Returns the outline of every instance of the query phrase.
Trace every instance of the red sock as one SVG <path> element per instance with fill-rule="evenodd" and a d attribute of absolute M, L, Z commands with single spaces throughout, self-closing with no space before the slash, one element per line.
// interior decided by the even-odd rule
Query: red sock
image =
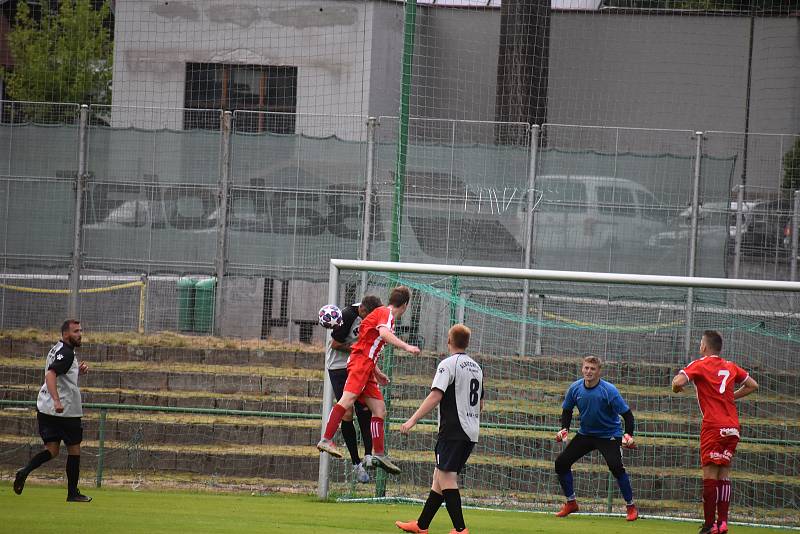
<path fill-rule="evenodd" d="M 326 427 L 324 438 L 328 440 L 332 440 L 338 428 L 343 417 L 347 410 L 336 402 L 331 410 Z"/>
<path fill-rule="evenodd" d="M 731 495 L 731 481 L 728 479 L 722 479 L 717 481 L 717 487 L 719 498 L 718 497 L 717 507 L 718 517 L 719 521 L 727 521 Z"/>
<path fill-rule="evenodd" d="M 371 434 L 374 454 L 379 455 L 384 455 L 384 419 L 372 416 L 371 421 Z"/>
<path fill-rule="evenodd" d="M 717 503 L 717 479 L 703 479 L 703 504 L 705 525 L 708 526 L 713 524 L 715 520 L 715 515 Z"/>

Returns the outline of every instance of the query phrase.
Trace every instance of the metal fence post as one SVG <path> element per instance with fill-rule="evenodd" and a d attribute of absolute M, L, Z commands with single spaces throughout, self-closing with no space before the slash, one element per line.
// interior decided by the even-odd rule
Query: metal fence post
<path fill-rule="evenodd" d="M 744 220 L 743 213 L 744 196 L 745 184 L 740 184 L 737 189 L 736 225 L 735 236 L 734 259 L 734 267 L 733 278 L 739 279 L 741 255 L 742 233 Z"/>
<path fill-rule="evenodd" d="M 538 160 L 538 148 L 541 126 L 532 124 L 530 135 L 528 185 L 526 209 L 527 215 L 525 234 L 525 248 L 524 268 L 530 270 L 534 243 L 533 239 L 534 211 L 536 205 L 535 188 Z M 518 346 L 518 353 L 522 356 L 526 353 L 527 331 L 527 320 L 529 304 L 530 281 L 526 279 L 523 283 L 521 314 L 523 318 L 520 330 L 520 336 Z M 541 346 L 537 341 L 537 347 Z"/>
<path fill-rule="evenodd" d="M 703 139 L 704 133 L 698 130 L 695 134 L 696 145 L 693 182 L 691 206 L 691 226 L 689 250 L 688 271 L 688 277 L 694 277 L 696 269 L 696 255 L 698 243 L 698 223 L 700 202 L 699 201 L 700 192 L 701 164 Z M 691 349 L 691 338 L 693 323 L 693 315 L 694 293 L 693 288 L 689 287 L 687 291 L 684 348 L 685 355 L 689 356 Z"/>
<path fill-rule="evenodd" d="M 87 177 L 87 140 L 89 109 L 85 104 L 80 106 L 78 137 L 78 168 L 75 181 L 75 204 L 72 260 L 69 278 L 69 290 L 67 315 L 71 318 L 79 318 L 80 308 L 79 296 L 81 271 L 83 200 Z"/>
<path fill-rule="evenodd" d="M 535 298 L 537 302 L 537 316 L 536 335 L 535 350 L 534 355 L 539 357 L 542 353 L 542 334 L 543 330 L 542 327 L 544 316 L 543 308 L 544 306 L 544 296 L 540 294 L 536 294 Z"/>
<path fill-rule="evenodd" d="M 225 275 L 227 258 L 227 216 L 228 210 L 231 164 L 231 137 L 233 118 L 232 112 L 223 110 L 221 120 L 221 135 L 220 181 L 218 195 L 217 242 L 215 262 L 215 271 L 216 281 L 214 305 L 214 319 L 212 327 L 212 334 L 219 335 L 219 328 L 223 311 L 222 301 L 223 297 L 223 280 Z"/>
<path fill-rule="evenodd" d="M 798 230 L 800 227 L 800 190 L 795 190 L 793 196 L 794 201 L 793 206 L 793 212 L 791 222 L 791 241 L 790 252 L 791 256 L 790 267 L 790 281 L 797 281 L 797 270 L 798 248 L 799 239 L 798 238 Z"/>
<path fill-rule="evenodd" d="M 329 415 L 333 406 L 334 400 L 334 395 L 328 372 L 326 367 L 323 374 L 323 392 L 320 437 L 324 437 L 326 427 Z M 326 453 L 320 453 L 320 459 L 318 477 L 318 490 L 317 494 L 320 499 L 327 499 L 329 491 L 330 456 Z M 337 302 L 338 298 L 339 268 L 331 263 L 329 267 L 329 275 L 328 302 Z M 327 331 L 326 336 L 330 336 L 330 331 Z"/>
<path fill-rule="evenodd" d="M 144 273 L 140 277 L 141 284 L 140 289 L 139 315 L 138 316 L 138 333 L 143 335 L 145 331 L 146 313 L 146 302 L 148 278 L 148 274 Z"/>
<path fill-rule="evenodd" d="M 378 120 L 374 117 L 369 117 L 367 121 L 367 149 L 365 194 L 364 213 L 362 237 L 361 259 L 366 261 L 368 259 L 370 237 L 372 222 L 372 194 L 374 179 L 375 153 L 376 129 L 378 125 Z M 363 271 L 361 277 L 361 295 L 365 295 L 367 288 L 367 279 L 368 273 Z"/>

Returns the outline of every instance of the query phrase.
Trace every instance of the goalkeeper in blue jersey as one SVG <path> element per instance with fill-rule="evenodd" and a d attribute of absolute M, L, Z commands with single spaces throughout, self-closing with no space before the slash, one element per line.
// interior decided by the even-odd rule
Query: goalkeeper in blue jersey
<path fill-rule="evenodd" d="M 599 357 L 590 356 L 583 359 L 582 370 L 583 378 L 571 384 L 566 393 L 562 408 L 561 429 L 556 436 L 556 441 L 566 442 L 574 409 L 577 405 L 580 416 L 580 430 L 555 461 L 555 470 L 567 501 L 555 516 L 564 517 L 579 510 L 573 486 L 573 478 L 571 467 L 578 460 L 595 449 L 600 451 L 617 482 L 627 506 L 626 520 L 631 521 L 638 519 L 638 512 L 633 500 L 633 491 L 622 461 L 622 447 L 634 449 L 634 415 L 615 386 L 600 378 L 602 363 Z M 624 422 L 624 432 L 620 423 L 620 416 Z"/>

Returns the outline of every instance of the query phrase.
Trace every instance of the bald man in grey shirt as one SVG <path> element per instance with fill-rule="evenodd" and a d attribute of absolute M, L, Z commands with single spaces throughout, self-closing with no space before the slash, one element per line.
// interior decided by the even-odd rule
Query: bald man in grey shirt
<path fill-rule="evenodd" d="M 37 418 L 40 435 L 46 448 L 33 457 L 25 467 L 17 471 L 13 485 L 13 491 L 18 495 L 22 493 L 27 476 L 35 469 L 58 455 L 61 441 L 66 445 L 68 453 L 66 468 L 68 491 L 67 502 L 90 502 L 91 498 L 80 493 L 77 487 L 80 469 L 80 448 L 83 432 L 81 420 L 83 414 L 82 409 L 81 395 L 78 385 L 78 377 L 88 371 L 88 366 L 78 360 L 75 349 L 81 345 L 82 329 L 79 321 L 70 318 L 62 323 L 61 332 L 62 339 L 53 346 L 48 353 L 45 366 L 45 381 L 40 389 L 37 400 Z"/>

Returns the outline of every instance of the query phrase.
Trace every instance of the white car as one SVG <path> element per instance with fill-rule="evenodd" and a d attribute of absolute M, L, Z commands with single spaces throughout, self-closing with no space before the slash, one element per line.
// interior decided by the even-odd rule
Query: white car
<path fill-rule="evenodd" d="M 460 177 L 436 173 L 410 173 L 406 188 L 405 210 L 412 230 L 423 252 L 432 257 L 456 257 L 463 261 L 515 262 L 523 260 L 529 194 L 534 198 L 534 264 L 535 268 L 606 271 L 612 266 L 631 272 L 650 272 L 653 267 L 642 253 L 652 235 L 665 231 L 671 209 L 664 205 L 645 187 L 631 180 L 613 177 L 584 175 L 543 175 L 537 178 L 532 192 L 516 187 L 480 187 L 468 185 Z"/>
<path fill-rule="evenodd" d="M 645 187 L 631 180 L 604 176 L 560 175 L 546 175 L 537 178 L 535 185 L 538 203 L 534 213 L 534 230 L 536 250 L 584 251 L 635 250 L 646 246 L 650 237 L 666 230 L 666 221 L 669 217 L 669 208 L 663 204 Z"/>

